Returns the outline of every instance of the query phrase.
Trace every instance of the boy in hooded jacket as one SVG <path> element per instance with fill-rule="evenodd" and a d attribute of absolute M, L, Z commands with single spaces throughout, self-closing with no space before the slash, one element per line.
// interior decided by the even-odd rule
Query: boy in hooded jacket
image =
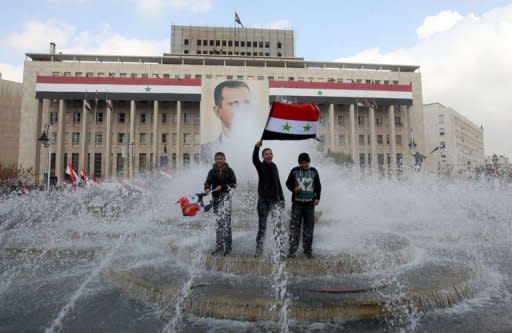
<path fill-rule="evenodd" d="M 219 255 L 217 254 L 229 255 L 232 250 L 232 239 L 231 222 L 232 208 L 231 191 L 236 188 L 236 177 L 234 172 L 226 162 L 225 154 L 222 152 L 215 153 L 215 162 L 208 174 L 205 182 L 203 194 L 208 195 L 211 191 L 212 197 L 212 204 L 214 213 L 216 217 L 217 226 L 216 231 L 216 247 L 211 255 Z"/>

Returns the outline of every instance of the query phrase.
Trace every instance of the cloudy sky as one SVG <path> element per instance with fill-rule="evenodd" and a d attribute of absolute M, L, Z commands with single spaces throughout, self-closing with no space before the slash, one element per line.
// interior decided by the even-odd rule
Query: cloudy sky
<path fill-rule="evenodd" d="M 296 42 L 295 54 L 309 60 L 327 60 L 420 65 L 422 74 L 424 103 L 439 102 L 458 111 L 475 123 L 484 125 L 486 156 L 496 152 L 512 158 L 512 1 L 494 0 L 346 0 L 286 1 L 172 0 L 20 0 L 3 2 L 0 24 L 0 70 L 3 79 L 21 81 L 26 52 L 47 52 L 49 41 L 56 42 L 58 52 L 102 53 L 153 55 L 159 55 L 170 50 L 170 24 L 192 25 L 234 26 L 234 10 L 238 13 L 245 27 L 269 27 L 294 29 Z"/>

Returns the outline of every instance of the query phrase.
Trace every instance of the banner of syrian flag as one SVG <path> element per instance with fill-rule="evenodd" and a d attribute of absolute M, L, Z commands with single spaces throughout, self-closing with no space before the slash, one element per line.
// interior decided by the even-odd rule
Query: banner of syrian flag
<path fill-rule="evenodd" d="M 290 104 L 278 102 L 274 102 L 270 111 L 269 117 L 262 136 L 262 140 L 299 140 L 315 138 L 317 132 L 320 113 L 318 106 L 314 104 Z"/>
<path fill-rule="evenodd" d="M 211 203 L 205 204 L 203 200 L 204 195 L 200 193 L 190 195 L 181 197 L 176 203 L 180 205 L 182 212 L 183 216 L 194 216 L 200 213 L 206 212 L 210 210 L 212 206 Z"/>

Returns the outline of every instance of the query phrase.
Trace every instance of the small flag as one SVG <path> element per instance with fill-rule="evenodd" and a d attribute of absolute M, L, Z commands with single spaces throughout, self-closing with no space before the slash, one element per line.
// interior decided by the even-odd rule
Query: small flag
<path fill-rule="evenodd" d="M 113 108 L 113 105 L 111 100 L 109 99 L 106 100 L 106 106 L 108 110 L 109 108 L 112 112 Z"/>
<path fill-rule="evenodd" d="M 243 29 L 244 27 L 241 21 L 239 16 L 235 10 L 235 23 L 237 23 L 241 25 L 242 27 Z"/>
<path fill-rule="evenodd" d="M 68 161 L 66 169 L 66 175 L 68 176 L 69 180 L 72 185 L 77 185 L 78 177 L 72 166 L 71 161 Z"/>
<path fill-rule="evenodd" d="M 444 149 L 445 147 L 445 143 L 443 142 L 441 143 L 436 147 L 435 147 L 431 153 L 431 154 L 440 149 Z"/>
<path fill-rule="evenodd" d="M 84 105 L 84 108 L 89 111 L 91 110 L 91 106 L 85 97 L 83 101 Z"/>
<path fill-rule="evenodd" d="M 289 104 L 278 102 L 273 102 L 268 121 L 263 133 L 262 140 L 302 140 L 316 137 L 320 112 L 318 106 L 314 104 Z"/>
<path fill-rule="evenodd" d="M 360 107 L 368 107 L 369 105 L 369 103 L 367 99 L 363 99 L 359 100 L 358 98 L 357 102 L 357 106 Z"/>
<path fill-rule="evenodd" d="M 205 205 L 203 201 L 204 194 L 199 193 L 191 195 L 182 197 L 175 203 L 180 205 L 182 212 L 183 216 L 194 216 L 199 213 L 209 211 L 211 208 L 211 204 Z"/>
<path fill-rule="evenodd" d="M 82 185 L 86 186 L 88 183 L 88 178 L 84 167 L 83 169 L 82 167 L 81 171 L 81 175 Z"/>

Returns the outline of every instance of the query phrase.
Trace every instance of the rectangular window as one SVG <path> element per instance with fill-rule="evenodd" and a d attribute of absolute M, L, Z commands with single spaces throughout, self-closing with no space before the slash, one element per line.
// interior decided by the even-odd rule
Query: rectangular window
<path fill-rule="evenodd" d="M 395 125 L 401 126 L 402 125 L 400 116 L 395 116 Z"/>
<path fill-rule="evenodd" d="M 144 171 L 148 168 L 147 167 L 146 153 L 140 153 L 139 156 L 139 169 L 140 171 Z"/>
<path fill-rule="evenodd" d="M 78 166 L 79 160 L 79 154 L 77 153 L 72 153 L 71 159 L 71 163 L 75 171 L 79 170 Z"/>
<path fill-rule="evenodd" d="M 184 112 L 183 115 L 183 120 L 184 124 L 189 124 L 190 122 L 190 116 L 189 112 Z"/>
<path fill-rule="evenodd" d="M 402 140 L 402 136 L 400 135 L 396 135 L 396 145 L 401 145 L 402 143 L 401 138 Z"/>
<path fill-rule="evenodd" d="M 386 136 L 386 144 L 388 144 L 389 146 L 390 142 L 390 138 L 389 134 L 387 135 Z"/>
<path fill-rule="evenodd" d="M 378 127 L 382 127 L 383 121 L 382 123 L 382 118 L 378 117 L 376 117 L 376 126 Z"/>
<path fill-rule="evenodd" d="M 168 122 L 168 113 L 162 113 L 162 124 L 167 124 Z"/>
<path fill-rule="evenodd" d="M 96 114 L 96 123 L 103 123 L 103 116 L 104 116 L 103 112 L 99 112 L 97 113 Z"/>
<path fill-rule="evenodd" d="M 139 140 L 140 144 L 146 144 L 146 133 L 140 133 L 139 136 Z"/>
<path fill-rule="evenodd" d="M 339 135 L 338 138 L 338 144 L 341 145 L 345 145 L 345 135 Z"/>
<path fill-rule="evenodd" d="M 125 123 L 126 119 L 126 113 L 122 112 L 123 113 L 119 113 L 118 118 L 118 122 L 121 123 Z"/>
<path fill-rule="evenodd" d="M 56 112 L 50 112 L 50 124 L 52 124 L 52 125 L 57 123 L 58 117 L 58 113 Z"/>
<path fill-rule="evenodd" d="M 359 156 L 360 163 L 360 167 L 364 167 L 365 165 L 365 155 L 364 153 L 360 153 Z"/>
<path fill-rule="evenodd" d="M 140 116 L 140 122 L 141 124 L 145 124 L 146 122 L 146 117 L 147 119 L 146 114 L 147 113 L 141 113 Z"/>
<path fill-rule="evenodd" d="M 184 166 L 189 166 L 190 164 L 190 154 L 186 153 L 184 153 L 183 156 L 183 162 Z"/>
<path fill-rule="evenodd" d="M 97 178 L 101 177 L 102 169 L 101 171 L 102 163 L 102 154 L 100 153 L 95 153 L 94 156 L 94 177 L 98 177 Z"/>
<path fill-rule="evenodd" d="M 118 133 L 118 140 L 117 140 L 119 144 L 123 144 L 125 141 L 125 133 Z"/>
<path fill-rule="evenodd" d="M 364 120 L 364 116 L 363 115 L 359 115 L 358 118 L 358 124 L 359 126 L 363 126 L 365 124 Z"/>
<path fill-rule="evenodd" d="M 79 124 L 81 119 L 81 113 L 79 112 L 74 112 L 73 115 L 73 123 L 75 124 Z"/>
<path fill-rule="evenodd" d="M 176 145 L 176 141 L 177 137 L 176 133 L 172 133 L 171 135 L 172 141 L 172 145 Z"/>
<path fill-rule="evenodd" d="M 122 153 L 118 153 L 116 159 L 116 172 L 118 176 L 122 176 L 123 175 L 124 163 L 124 159 L 122 155 Z"/>
<path fill-rule="evenodd" d="M 184 133 L 184 142 L 182 143 L 189 145 L 187 144 L 191 144 L 193 143 L 192 140 L 192 135 L 188 133 Z"/>
<path fill-rule="evenodd" d="M 167 133 L 163 133 L 162 135 L 161 133 L 161 143 L 163 144 L 167 143 Z"/>
<path fill-rule="evenodd" d="M 79 144 L 80 142 L 80 133 L 78 132 L 73 132 L 72 135 L 72 144 Z"/>
<path fill-rule="evenodd" d="M 364 135 L 359 135 L 359 137 L 358 141 L 360 145 L 364 145 Z"/>
<path fill-rule="evenodd" d="M 189 39 L 184 39 L 184 45 L 189 45 Z"/>
<path fill-rule="evenodd" d="M 344 126 L 345 122 L 344 124 L 344 116 L 342 115 L 338 115 L 337 120 L 338 125 L 340 126 Z"/>
<path fill-rule="evenodd" d="M 103 134 L 101 133 L 97 133 L 95 136 L 95 144 L 97 145 L 101 145 L 103 142 Z"/>
<path fill-rule="evenodd" d="M 377 135 L 377 144 L 382 145 L 383 143 L 383 135 Z"/>

